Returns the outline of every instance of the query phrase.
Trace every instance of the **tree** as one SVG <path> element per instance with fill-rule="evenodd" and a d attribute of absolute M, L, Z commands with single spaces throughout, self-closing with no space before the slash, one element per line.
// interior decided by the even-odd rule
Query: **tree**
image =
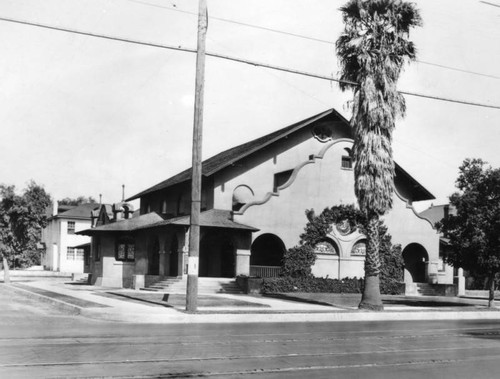
<path fill-rule="evenodd" d="M 397 90 L 396 85 L 405 62 L 416 59 L 415 45 L 409 40 L 410 28 L 421 25 L 421 17 L 414 4 L 398 0 L 351 0 L 341 9 L 345 26 L 344 31 L 337 41 L 336 46 L 341 68 L 341 90 L 350 88 L 354 90 L 351 124 L 354 130 L 354 142 L 353 153 L 354 159 L 355 193 L 361 210 L 368 220 L 367 233 L 367 252 L 365 262 L 365 284 L 359 309 L 383 310 L 380 294 L 380 265 L 378 228 L 379 218 L 391 209 L 394 189 L 394 164 L 392 154 L 392 136 L 396 118 L 404 116 L 406 108 L 404 98 Z"/>
<path fill-rule="evenodd" d="M 9 283 L 9 264 L 19 265 L 21 267 L 39 263 L 39 252 L 36 245 L 40 242 L 41 235 L 41 231 L 46 225 L 47 221 L 46 210 L 51 204 L 51 199 L 42 186 L 38 185 L 32 180 L 22 195 L 16 195 L 14 186 L 8 186 L 0 185 L 0 253 L 2 256 L 5 282 Z"/>
<path fill-rule="evenodd" d="M 94 198 L 90 196 L 88 197 L 83 196 L 79 196 L 76 198 L 71 198 L 67 197 L 63 199 L 58 201 L 59 206 L 60 205 L 64 205 L 77 206 L 86 203 L 97 203 L 97 202 Z"/>
<path fill-rule="evenodd" d="M 494 307 L 495 274 L 500 273 L 500 168 L 494 169 L 480 159 L 466 159 L 460 167 L 456 185 L 459 191 L 450 196 L 450 204 L 456 208 L 456 214 L 451 214 L 436 225 L 450 242 L 451 250 L 445 253 L 444 261 L 457 268 L 463 268 L 473 275 L 487 276 L 489 285 L 489 296 L 488 307 Z"/>

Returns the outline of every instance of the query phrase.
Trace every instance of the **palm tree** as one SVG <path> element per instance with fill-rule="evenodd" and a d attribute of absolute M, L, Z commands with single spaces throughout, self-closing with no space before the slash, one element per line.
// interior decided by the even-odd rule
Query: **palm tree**
<path fill-rule="evenodd" d="M 345 26 L 344 31 L 336 42 L 336 47 L 341 68 L 341 90 L 352 88 L 354 92 L 351 124 L 354 130 L 354 141 L 353 154 L 354 158 L 355 192 L 359 206 L 368 219 L 367 236 L 367 250 L 365 262 L 365 285 L 359 309 L 383 310 L 379 285 L 380 262 L 379 257 L 379 241 L 378 230 L 379 218 L 391 209 L 394 190 L 394 164 L 392 154 L 392 135 L 395 125 L 395 120 L 405 114 L 405 100 L 396 87 L 404 62 L 416 59 L 415 45 L 409 40 L 410 28 L 421 25 L 421 18 L 418 10 L 414 4 L 398 0 L 351 0 L 341 9 Z"/>

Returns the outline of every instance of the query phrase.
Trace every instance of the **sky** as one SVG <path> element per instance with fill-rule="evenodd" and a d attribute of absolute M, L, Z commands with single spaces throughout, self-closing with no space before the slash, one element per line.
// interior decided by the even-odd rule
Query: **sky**
<path fill-rule="evenodd" d="M 0 21 L 0 182 L 23 189 L 31 179 L 42 185 L 56 201 L 66 197 L 90 196 L 108 203 L 121 201 L 123 183 L 127 198 L 189 167 L 191 162 L 195 69 L 195 54 L 108 40 Z M 397 87 L 404 91 L 478 103 L 500 106 L 500 0 L 420 0 L 416 2 L 425 23 L 410 35 L 418 49 L 417 61 L 406 67 Z M 350 111 L 346 104 L 353 97 L 351 92 L 342 93 L 334 82 L 208 57 L 206 62 L 203 140 L 203 158 L 269 133 L 333 107 L 349 119 Z M 340 8 L 346 0 L 208 0 L 209 21 L 206 51 L 337 78 L 339 72 L 334 43 L 343 29 Z M 395 160 L 436 197 L 433 204 L 443 204 L 454 190 L 459 167 L 467 157 L 481 158 L 495 167 L 500 167 L 500 110 L 407 96 L 407 115 L 397 122 L 393 144 Z M 198 0 L 0 0 L 0 17 L 26 21 L 122 38 L 196 49 Z M 428 203 L 417 204 L 417 209 L 428 207 Z"/>

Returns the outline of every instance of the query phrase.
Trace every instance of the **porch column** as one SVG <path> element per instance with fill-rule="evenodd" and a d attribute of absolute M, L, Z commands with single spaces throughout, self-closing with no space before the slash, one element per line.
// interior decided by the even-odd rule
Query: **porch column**
<path fill-rule="evenodd" d="M 184 234 L 182 235 L 183 239 L 181 237 L 179 240 L 179 247 L 182 246 L 182 249 L 179 249 L 178 270 L 178 276 L 187 276 L 187 265 L 188 261 L 189 243 L 189 227 L 187 227 Z"/>
<path fill-rule="evenodd" d="M 434 261 L 427 261 L 426 264 L 427 278 L 427 282 L 431 284 L 437 284 L 438 282 L 438 263 L 440 262 Z"/>
<path fill-rule="evenodd" d="M 237 276 L 241 275 L 248 276 L 250 275 L 250 259 L 251 251 L 248 249 L 237 249 L 236 252 L 236 260 L 235 275 Z"/>
<path fill-rule="evenodd" d="M 167 257 L 166 252 L 165 241 L 162 237 L 159 240 L 159 276 L 162 277 L 166 276 L 166 267 Z"/>

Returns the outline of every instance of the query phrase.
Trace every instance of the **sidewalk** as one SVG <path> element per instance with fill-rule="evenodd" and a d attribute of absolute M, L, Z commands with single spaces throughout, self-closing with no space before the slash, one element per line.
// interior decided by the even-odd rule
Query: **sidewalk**
<path fill-rule="evenodd" d="M 25 296 L 49 303 L 66 313 L 102 320 L 139 323 L 227 323 L 300 322 L 357 321 L 407 320 L 435 320 L 500 319 L 500 309 L 487 310 L 485 299 L 476 299 L 433 297 L 384 296 L 385 312 L 370 312 L 357 310 L 360 295 L 317 294 L 312 301 L 309 294 L 285 294 L 274 297 L 221 294 L 198 295 L 198 310 L 195 314 L 185 312 L 185 294 L 172 294 L 124 289 L 105 288 L 62 281 L 35 280 L 23 282 L 13 282 L 9 285 L 0 284 L 4 288 L 15 292 L 21 296 Z"/>

